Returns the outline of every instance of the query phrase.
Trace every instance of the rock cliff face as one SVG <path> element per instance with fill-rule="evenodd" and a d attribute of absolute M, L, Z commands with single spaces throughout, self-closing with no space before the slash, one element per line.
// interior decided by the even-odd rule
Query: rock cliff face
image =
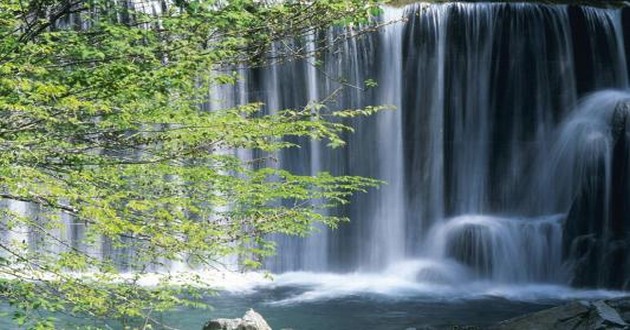
<path fill-rule="evenodd" d="M 604 287 L 616 289 L 630 289 L 630 103 L 619 104 L 615 111 L 610 124 L 612 143 L 611 152 L 602 154 L 598 162 L 588 169 L 580 190 L 573 202 L 567 218 L 564 230 L 564 251 L 570 266 L 572 275 L 571 284 L 578 287 Z"/>
<path fill-rule="evenodd" d="M 208 322 L 203 328 L 203 330 L 271 330 L 271 328 L 260 314 L 256 313 L 252 308 L 241 318 L 231 319 L 215 319 Z"/>
<path fill-rule="evenodd" d="M 547 329 L 562 330 L 566 329 L 579 330 L 606 329 L 630 329 L 630 298 L 625 297 L 615 299 L 592 302 L 576 302 L 530 314 L 504 321 L 495 326 L 494 329 L 509 329 L 513 330 L 538 329 Z"/>

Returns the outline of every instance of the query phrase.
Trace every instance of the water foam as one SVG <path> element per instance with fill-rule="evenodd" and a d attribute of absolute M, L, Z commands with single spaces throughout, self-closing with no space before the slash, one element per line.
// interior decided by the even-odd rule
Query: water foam
<path fill-rule="evenodd" d="M 292 288 L 296 291 L 290 296 L 271 302 L 272 305 L 287 305 L 299 303 L 308 303 L 353 297 L 368 297 L 373 296 L 382 299 L 447 302 L 455 303 L 470 300 L 485 299 L 491 297 L 526 302 L 556 301 L 580 299 L 602 299 L 628 295 L 624 292 L 600 290 L 580 290 L 561 285 L 545 284 L 507 284 L 501 285 L 488 281 L 463 281 L 468 276 L 462 266 L 455 263 L 440 264 L 433 260 L 408 260 L 391 266 L 387 271 L 380 273 L 356 273 L 344 274 L 301 272 L 293 272 L 277 275 L 272 282 L 258 286 L 257 289 L 271 289 Z M 420 278 L 417 275 L 428 269 L 441 273 L 454 280 L 450 283 Z"/>

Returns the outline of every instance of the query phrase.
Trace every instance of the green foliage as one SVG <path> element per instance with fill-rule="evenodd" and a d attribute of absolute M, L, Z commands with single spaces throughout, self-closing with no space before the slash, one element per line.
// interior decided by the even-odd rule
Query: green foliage
<path fill-rule="evenodd" d="M 358 177 L 336 177 L 324 172 L 314 176 L 299 176 L 277 168 L 246 165 L 229 151 L 243 148 L 261 150 L 270 155 L 293 146 L 286 137 L 305 137 L 326 140 L 335 148 L 344 145 L 340 135 L 350 129 L 342 119 L 371 114 L 381 108 L 332 111 L 323 104 L 311 104 L 305 109 L 291 109 L 272 115 L 260 114 L 261 104 L 247 104 L 210 112 L 200 110 L 212 86 L 235 83 L 239 76 L 228 69 L 234 65 L 264 65 L 270 42 L 302 36 L 331 25 L 363 25 L 368 29 L 371 15 L 379 12 L 372 1 L 349 0 L 287 1 L 274 5 L 261 5 L 256 1 L 180 0 L 169 6 L 160 1 L 144 2 L 155 7 L 128 6 L 125 1 L 95 0 L 2 0 L 0 6 L 0 198 L 6 201 L 21 201 L 37 208 L 36 216 L 2 208 L 2 232 L 18 231 L 26 229 L 42 244 L 27 249 L 26 242 L 0 242 L 0 296 L 15 308 L 13 319 L 18 325 L 36 329 L 52 328 L 55 322 L 40 311 L 122 320 L 142 318 L 145 329 L 155 322 L 150 313 L 187 304 L 195 305 L 200 289 L 173 285 L 167 279 L 155 287 L 138 286 L 139 276 L 121 281 L 114 261 L 97 257 L 89 252 L 94 246 L 107 243 L 111 248 L 132 251 L 126 266 L 141 275 L 149 264 L 182 259 L 199 266 L 209 264 L 225 255 L 241 255 L 245 265 L 259 266 L 261 257 L 273 253 L 273 244 L 264 240 L 271 232 L 305 236 L 317 221 L 333 227 L 346 219 L 329 215 L 320 210 L 346 203 L 351 194 L 377 184 L 374 180 Z M 72 245 L 62 238 L 67 220 L 86 227 L 82 243 Z M 307 55 L 291 49 L 284 60 Z M 321 42 L 321 48 L 335 46 Z M 269 163 L 273 157 L 258 162 Z M 372 80 L 366 86 L 377 86 Z"/>

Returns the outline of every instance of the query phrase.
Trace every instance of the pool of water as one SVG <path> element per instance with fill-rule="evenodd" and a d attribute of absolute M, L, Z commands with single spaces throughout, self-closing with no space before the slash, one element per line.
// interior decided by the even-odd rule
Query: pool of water
<path fill-rule="evenodd" d="M 304 285 L 298 285 L 293 282 L 290 286 L 279 285 L 272 287 L 260 288 L 247 294 L 225 293 L 209 302 L 214 306 L 213 312 L 186 309 L 165 313 L 161 316 L 164 321 L 182 329 L 200 329 L 202 324 L 211 318 L 224 317 L 233 318 L 242 316 L 248 308 L 253 308 L 264 316 L 273 329 L 319 330 L 324 329 L 335 330 L 362 329 L 389 330 L 414 328 L 419 329 L 433 328 L 440 329 L 482 329 L 499 321 L 548 308 L 576 299 L 596 299 L 619 295 L 619 293 L 599 291 L 580 291 L 560 286 L 540 285 L 529 285 L 504 287 L 488 284 L 479 283 L 451 291 L 439 288 L 432 292 L 428 289 L 423 292 L 410 290 L 406 292 L 400 288 L 396 291 L 384 292 L 376 282 L 373 290 L 351 291 L 339 286 L 336 294 L 310 282 Z M 358 284 L 349 279 L 348 284 Z"/>
<path fill-rule="evenodd" d="M 537 311 L 558 304 L 559 301 L 526 302 L 512 301 L 494 297 L 490 297 L 461 301 L 445 301 L 426 299 L 397 299 L 371 295 L 353 295 L 328 300 L 286 304 L 275 304 L 276 299 L 291 290 L 272 290 L 244 296 L 234 295 L 223 296 L 214 302 L 215 310 L 211 312 L 184 310 L 162 315 L 164 321 L 183 329 L 200 329 L 204 322 L 214 317 L 240 317 L 248 308 L 252 307 L 263 315 L 273 329 L 319 330 L 324 329 L 336 330 L 355 329 L 404 329 L 413 328 L 422 329 L 430 326 L 438 329 L 467 328 L 483 328 L 498 321 L 529 312 Z"/>
<path fill-rule="evenodd" d="M 525 284 L 504 285 L 488 282 L 445 283 L 421 282 L 401 275 L 391 276 L 384 274 L 345 274 L 290 273 L 274 277 L 273 281 L 258 281 L 249 286 L 239 285 L 231 288 L 227 286 L 219 295 L 206 298 L 207 303 L 213 306 L 211 310 L 187 308 L 182 308 L 154 315 L 156 319 L 171 327 L 186 330 L 201 329 L 208 320 L 215 318 L 239 318 L 251 307 L 263 315 L 273 329 L 318 330 L 356 330 L 369 329 L 379 330 L 428 329 L 483 329 L 499 321 L 576 300 L 592 300 L 625 295 L 621 292 L 576 290 L 561 285 Z M 59 329 L 75 329 L 80 326 L 105 326 L 90 320 L 80 320 L 57 314 Z M 0 321 L 0 329 L 14 329 L 9 317 L 2 317 Z M 114 322 L 107 322 L 110 329 L 122 329 L 121 324 Z M 161 326 L 153 329 L 168 329 Z"/>

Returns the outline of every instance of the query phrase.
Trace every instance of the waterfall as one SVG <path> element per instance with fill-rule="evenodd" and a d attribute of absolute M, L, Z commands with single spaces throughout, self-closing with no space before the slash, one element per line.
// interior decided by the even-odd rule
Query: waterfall
<path fill-rule="evenodd" d="M 306 239 L 306 243 L 304 247 L 304 260 L 309 260 L 302 268 L 321 271 L 326 270 L 328 232 L 323 224 L 315 224 L 313 234 Z M 308 34 L 306 44 L 306 51 L 309 56 L 305 62 L 306 68 L 307 98 L 307 102 L 312 106 L 320 100 L 318 81 L 318 74 L 314 54 L 316 50 L 315 38 L 315 34 Z M 315 175 L 323 170 L 322 163 L 321 147 L 320 141 L 314 140 L 310 140 L 310 174 Z M 321 203 L 321 201 L 313 201 L 313 203 Z"/>
<path fill-rule="evenodd" d="M 379 73 L 376 79 L 379 85 L 376 97 L 384 104 L 394 106 L 397 111 L 388 111 L 376 115 L 377 124 L 375 133 L 377 142 L 374 146 L 377 152 L 373 156 L 379 160 L 379 165 L 377 177 L 385 181 L 386 185 L 377 192 L 375 209 L 370 220 L 372 224 L 369 251 L 370 260 L 368 264 L 372 267 L 381 267 L 386 264 L 400 260 L 404 257 L 405 245 L 403 239 L 392 240 L 391 237 L 403 237 L 405 227 L 403 183 L 402 119 L 400 110 L 402 101 L 402 40 L 400 36 L 403 25 L 400 21 L 402 17 L 402 11 L 396 10 L 386 11 L 383 18 L 384 22 L 393 22 L 391 26 L 386 26 L 380 36 L 383 49 L 382 57 L 378 64 Z"/>
<path fill-rule="evenodd" d="M 353 197 L 350 205 L 326 211 L 351 218 L 334 231 L 316 223 L 314 235 L 306 238 L 272 235 L 278 254 L 265 260 L 265 268 L 277 273 L 292 271 L 394 273 L 421 281 L 464 281 L 487 280 L 500 283 L 561 283 L 588 286 L 630 287 L 624 274 L 630 274 L 630 213 L 630 115 L 627 107 L 630 102 L 627 50 L 630 44 L 624 32 L 630 25 L 630 10 L 574 6 L 515 3 L 450 3 L 442 4 L 415 4 L 402 8 L 385 7 L 380 21 L 387 24 L 374 32 L 340 40 L 338 35 L 352 33 L 352 27 L 335 27 L 269 46 L 270 58 L 283 53 L 282 46 L 305 50 L 307 56 L 290 61 L 279 61 L 260 68 L 236 68 L 241 79 L 235 84 L 217 86 L 208 92 L 209 101 L 201 107 L 208 111 L 261 101 L 265 115 L 289 108 L 304 108 L 332 95 L 331 109 L 346 109 L 388 104 L 397 109 L 366 118 L 343 120 L 355 130 L 346 136 L 347 146 L 332 151 L 324 146 L 325 142 L 293 137 L 291 141 L 302 147 L 281 151 L 265 164 L 308 176 L 323 172 L 373 177 L 387 182 L 381 187 Z M 70 229 L 66 238 L 75 245 L 86 236 L 86 226 L 65 218 Z M 33 243 L 26 227 L 3 231 L 3 240 Z M 266 155 L 253 150 L 220 150 L 235 153 L 245 163 Z M 28 214 L 28 204 L 4 200 L 6 208 L 17 214 Z M 93 253 L 111 257 L 117 253 L 98 241 Z M 320 37 L 336 44 L 332 50 L 316 51 Z M 626 269 L 615 275 L 613 265 Z M 239 261 L 230 257 L 224 261 L 233 265 Z"/>
<path fill-rule="evenodd" d="M 432 257 L 439 260 L 452 259 L 469 267 L 477 277 L 488 278 L 494 281 L 503 283 L 526 282 L 538 282 L 555 283 L 563 280 L 561 247 L 562 241 L 561 216 L 550 216 L 534 219 L 505 218 L 477 215 L 464 215 L 450 219 L 434 228 L 426 245 L 426 250 L 430 252 Z"/>
<path fill-rule="evenodd" d="M 620 98 L 607 92 L 590 101 L 580 102 L 581 98 L 600 89 L 628 87 L 628 71 L 622 10 L 559 5 L 454 3 L 446 4 L 415 4 L 402 9 L 384 8 L 383 21 L 404 17 L 404 21 L 390 24 L 375 33 L 346 41 L 337 51 L 320 55 L 322 73 L 285 64 L 269 70 L 280 70 L 284 73 L 262 83 L 266 91 L 286 100 L 279 107 L 306 105 L 316 93 L 321 97 L 343 84 L 330 77 L 342 77 L 347 85 L 358 86 L 373 78 L 379 85 L 373 89 L 346 88 L 338 99 L 339 109 L 386 103 L 398 109 L 351 122 L 355 130 L 344 150 L 324 150 L 315 142 L 305 142 L 303 151 L 291 152 L 290 161 L 280 165 L 309 174 L 316 169 L 335 173 L 371 176 L 388 182 L 382 188 L 354 198 L 351 206 L 336 211 L 350 216 L 352 222 L 326 234 L 320 233 L 306 240 L 284 238 L 272 263 L 274 272 L 297 270 L 360 271 L 370 272 L 389 269 L 405 259 L 428 260 L 421 268 L 423 272 L 432 267 L 441 274 L 454 263 L 468 270 L 469 277 L 507 283 L 537 282 L 568 283 L 571 271 L 564 224 L 583 180 L 578 172 L 585 164 L 583 159 L 599 146 L 596 142 L 586 145 L 567 132 L 585 102 L 592 102 L 592 108 L 614 108 Z M 611 123 L 600 121 L 604 131 L 609 128 Z M 611 153 L 611 143 L 600 146 Z"/>

